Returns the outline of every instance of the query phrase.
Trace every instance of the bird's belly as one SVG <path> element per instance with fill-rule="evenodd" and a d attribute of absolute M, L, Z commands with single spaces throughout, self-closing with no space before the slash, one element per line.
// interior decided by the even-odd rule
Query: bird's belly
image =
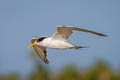
<path fill-rule="evenodd" d="M 53 41 L 48 44 L 47 47 L 48 48 L 61 49 L 68 49 L 69 47 L 73 47 L 73 45 L 69 43 L 64 41 L 60 41 L 56 40 L 57 41 Z"/>

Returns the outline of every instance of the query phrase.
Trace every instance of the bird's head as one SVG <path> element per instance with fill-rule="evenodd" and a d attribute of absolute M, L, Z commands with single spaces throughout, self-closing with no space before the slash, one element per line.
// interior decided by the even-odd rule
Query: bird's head
<path fill-rule="evenodd" d="M 33 43 L 29 45 L 28 48 L 32 47 L 36 45 L 37 44 Z"/>
<path fill-rule="evenodd" d="M 31 42 L 32 44 L 28 46 L 28 48 L 36 46 L 38 42 L 39 44 L 41 42 L 47 37 L 42 37 L 40 38 L 32 38 Z"/>
<path fill-rule="evenodd" d="M 35 46 L 38 39 L 39 38 L 32 38 L 31 43 L 33 43 L 29 45 L 28 48 L 33 47 Z"/>

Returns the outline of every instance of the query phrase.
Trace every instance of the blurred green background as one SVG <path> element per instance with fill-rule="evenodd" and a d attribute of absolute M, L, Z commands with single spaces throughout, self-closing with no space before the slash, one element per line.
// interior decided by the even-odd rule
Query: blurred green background
<path fill-rule="evenodd" d="M 95 63 L 90 66 L 86 68 L 81 68 L 76 66 L 72 64 L 67 64 L 62 67 L 61 68 L 56 70 L 57 69 L 50 69 L 48 66 L 41 63 L 40 62 L 37 58 L 34 58 L 36 66 L 26 75 L 24 76 L 22 76 L 16 73 L 12 72 L 8 73 L 9 74 L 4 74 L 0 75 L 0 80 L 120 80 L 120 69 L 116 69 L 116 70 L 111 68 L 110 66 L 109 68 L 109 64 L 105 61 L 99 60 L 95 62 Z"/>

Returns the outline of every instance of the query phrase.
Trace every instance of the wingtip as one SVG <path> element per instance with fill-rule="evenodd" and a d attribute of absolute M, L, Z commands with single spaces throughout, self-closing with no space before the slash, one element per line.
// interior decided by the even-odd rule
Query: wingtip
<path fill-rule="evenodd" d="M 49 61 L 46 61 L 45 64 L 49 64 Z"/>
<path fill-rule="evenodd" d="M 49 62 L 47 58 L 44 62 L 45 64 L 49 64 Z"/>
<path fill-rule="evenodd" d="M 95 34 L 102 37 L 107 37 L 109 36 L 104 34 L 100 33 Z"/>
<path fill-rule="evenodd" d="M 102 34 L 100 35 L 103 37 L 108 37 L 108 35 Z"/>

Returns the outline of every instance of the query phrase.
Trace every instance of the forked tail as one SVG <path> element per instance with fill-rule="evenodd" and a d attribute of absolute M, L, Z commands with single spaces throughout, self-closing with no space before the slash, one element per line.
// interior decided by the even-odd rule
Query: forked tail
<path fill-rule="evenodd" d="M 85 48 L 89 46 L 74 46 L 74 50 L 75 49 Z"/>

